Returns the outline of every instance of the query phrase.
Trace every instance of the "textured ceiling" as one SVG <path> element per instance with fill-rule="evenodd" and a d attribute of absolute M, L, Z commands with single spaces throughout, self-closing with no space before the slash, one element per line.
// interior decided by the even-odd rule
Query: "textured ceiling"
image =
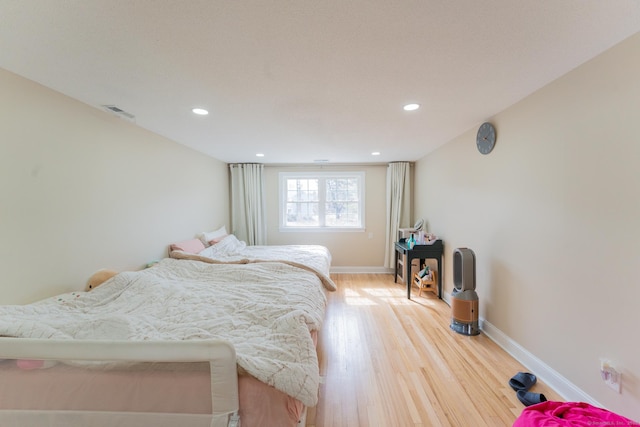
<path fill-rule="evenodd" d="M 0 0 L 0 67 L 23 76 L 93 106 L 114 105 L 135 116 L 135 124 L 226 162 L 310 163 L 319 158 L 336 163 L 368 163 L 418 159 L 624 39 L 640 30 L 640 3 L 636 0 L 451 0 L 392 1 L 384 0 L 226 0 Z M 210 115 L 201 118 L 190 112 L 195 105 L 209 109 Z M 423 105 L 418 111 L 406 112 L 400 107 L 410 101 Z M 372 151 L 381 151 L 381 156 L 371 157 Z"/>

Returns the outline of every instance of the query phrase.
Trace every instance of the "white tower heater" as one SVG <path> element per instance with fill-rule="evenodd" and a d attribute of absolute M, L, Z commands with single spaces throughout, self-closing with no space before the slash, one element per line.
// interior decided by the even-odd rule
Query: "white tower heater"
<path fill-rule="evenodd" d="M 478 309 L 479 305 L 478 296 L 475 290 L 476 286 L 475 269 L 475 254 L 471 249 L 465 248 L 459 248 L 454 250 L 453 257 L 453 273 L 454 289 L 452 295 L 452 319 L 450 327 L 457 332 L 466 335 L 478 335 L 480 332 L 478 324 Z"/>

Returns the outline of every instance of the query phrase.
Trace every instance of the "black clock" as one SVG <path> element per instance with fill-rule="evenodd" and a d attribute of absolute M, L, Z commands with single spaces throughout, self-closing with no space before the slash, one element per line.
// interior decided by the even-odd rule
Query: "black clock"
<path fill-rule="evenodd" d="M 478 150 L 480 153 L 485 155 L 490 153 L 493 149 L 495 145 L 496 139 L 496 133 L 495 128 L 490 122 L 484 122 L 479 128 L 477 134 L 476 142 Z"/>

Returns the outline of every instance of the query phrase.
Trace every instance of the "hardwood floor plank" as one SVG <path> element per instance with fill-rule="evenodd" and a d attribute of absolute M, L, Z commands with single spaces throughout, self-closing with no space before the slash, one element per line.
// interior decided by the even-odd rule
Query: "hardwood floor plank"
<path fill-rule="evenodd" d="M 338 287 L 336 292 L 330 293 L 325 322 L 319 336 L 318 353 L 322 379 L 317 407 L 308 409 L 307 427 L 474 426 L 510 426 L 524 408 L 507 381 L 517 372 L 526 369 L 484 335 L 465 336 L 450 330 L 451 307 L 427 291 L 420 297 L 414 292 L 411 300 L 406 299 L 406 287 L 395 283 L 391 274 L 339 274 L 332 276 Z M 562 400 L 553 390 L 540 382 L 531 391 L 544 393 L 549 400 Z"/>

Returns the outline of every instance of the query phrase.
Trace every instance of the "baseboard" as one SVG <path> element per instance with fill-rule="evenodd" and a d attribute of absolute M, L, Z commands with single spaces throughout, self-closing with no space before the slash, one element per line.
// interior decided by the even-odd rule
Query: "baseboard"
<path fill-rule="evenodd" d="M 332 266 L 329 273 L 336 274 L 393 274 L 394 270 L 391 268 L 371 266 Z"/>
<path fill-rule="evenodd" d="M 567 401 L 580 401 L 585 402 L 597 407 L 604 407 L 590 396 L 561 375 L 509 337 L 489 322 L 481 318 L 479 321 L 479 326 L 483 333 L 502 348 L 546 384 L 554 390 Z"/>

